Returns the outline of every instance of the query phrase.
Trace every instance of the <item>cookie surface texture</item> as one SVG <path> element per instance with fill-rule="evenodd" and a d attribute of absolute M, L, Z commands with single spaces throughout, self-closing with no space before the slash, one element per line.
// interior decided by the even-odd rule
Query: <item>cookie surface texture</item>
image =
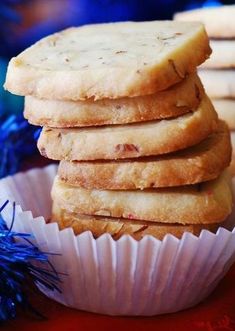
<path fill-rule="evenodd" d="M 229 165 L 231 158 L 231 149 L 230 134 L 226 124 L 220 120 L 217 130 L 207 138 L 197 145 L 182 151 L 176 152 L 166 156 L 156 157 L 148 157 L 135 160 L 113 161 L 73 162 L 65 161 L 61 161 L 58 171 L 58 174 L 61 180 L 68 184 L 85 188 L 90 189 L 94 188 L 99 189 L 126 190 L 127 189 L 143 189 L 153 187 L 161 187 L 178 186 L 198 183 L 216 178 Z"/>
<path fill-rule="evenodd" d="M 127 96 L 131 97 L 150 94 L 163 90 L 180 81 L 189 73 L 195 71 L 196 67 L 206 60 L 211 52 L 207 35 L 202 24 L 193 22 L 157 21 L 150 22 L 129 22 L 89 25 L 76 28 L 71 28 L 47 37 L 41 40 L 10 61 L 6 79 L 5 88 L 14 94 L 25 95 L 33 95 L 39 98 L 67 100 L 83 100 L 89 98 L 99 99 L 108 98 L 118 98 Z"/>
<path fill-rule="evenodd" d="M 198 21 L 202 22 L 205 26 L 209 37 L 216 38 L 235 38 L 235 23 L 234 19 L 235 15 L 235 5 L 229 5 L 227 6 L 222 6 L 214 7 L 192 10 L 176 14 L 175 17 L 176 20 L 185 21 Z"/>
<path fill-rule="evenodd" d="M 75 213 L 70 213 L 65 210 L 60 208 L 55 202 L 53 205 L 53 211 L 52 222 L 56 221 L 61 229 L 71 227 L 76 235 L 77 235 L 85 231 L 91 231 L 94 237 L 97 238 L 105 233 L 109 233 L 115 240 L 119 239 L 123 235 L 130 234 L 134 239 L 138 240 L 142 239 L 146 235 L 150 235 L 160 240 L 162 240 L 167 233 L 175 236 L 181 238 L 184 232 L 190 232 L 195 235 L 199 235 L 202 229 L 206 229 L 210 231 L 215 232 L 221 224 L 220 223 L 210 224 L 194 224 L 188 225 L 155 223 L 153 222 L 131 220 L 120 218 L 115 219 L 110 217 L 80 215 Z"/>
<path fill-rule="evenodd" d="M 25 103 L 24 116 L 28 119 L 30 123 L 36 125 L 63 128 L 70 127 L 91 126 L 109 124 L 122 124 L 138 122 L 175 117 L 179 116 L 188 112 L 196 110 L 204 94 L 203 88 L 199 78 L 196 74 L 191 74 L 182 81 L 174 85 L 168 89 L 151 95 L 129 98 L 128 97 L 117 99 L 105 99 L 97 101 L 90 100 L 82 101 L 66 101 L 39 99 L 32 96 L 25 97 Z"/>
<path fill-rule="evenodd" d="M 198 109 L 194 112 L 173 119 L 156 121 L 134 124 L 93 128 L 58 129 L 44 128 L 41 133 L 38 143 L 38 147 L 42 155 L 55 160 L 69 160 L 67 161 L 80 160 L 115 159 L 130 158 L 151 155 L 157 155 L 179 150 L 198 143 L 204 139 L 217 128 L 217 115 L 209 99 L 205 95 Z"/>
<path fill-rule="evenodd" d="M 173 188 L 143 190 L 123 191 L 99 190 L 89 190 L 65 184 L 56 177 L 52 190 L 52 199 L 58 203 L 61 208 L 71 212 L 89 215 L 94 215 L 125 218 L 159 222 L 164 223 L 196 224 L 213 223 L 217 223 L 221 222 L 231 213 L 232 207 L 232 202 L 231 179 L 226 172 L 218 178 L 219 179 L 195 185 Z"/>

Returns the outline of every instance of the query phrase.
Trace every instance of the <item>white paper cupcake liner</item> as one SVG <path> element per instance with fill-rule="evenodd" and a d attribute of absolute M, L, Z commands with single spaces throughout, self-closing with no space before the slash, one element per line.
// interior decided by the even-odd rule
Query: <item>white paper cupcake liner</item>
<path fill-rule="evenodd" d="M 47 296 L 70 307 L 93 312 L 114 315 L 141 315 L 146 316 L 174 312 L 191 307 L 208 296 L 228 270 L 235 260 L 235 228 L 232 232 L 220 227 L 215 235 L 207 230 L 202 231 L 199 237 L 186 232 L 180 240 L 171 235 L 165 236 L 164 240 L 160 241 L 150 236 L 145 236 L 141 241 L 137 241 L 129 236 L 124 236 L 117 241 L 113 240 L 109 234 L 105 234 L 95 240 L 89 231 L 75 236 L 71 228 L 60 231 L 56 223 L 46 224 L 45 219 L 49 219 L 51 206 L 50 191 L 53 180 L 57 170 L 55 164 L 42 169 L 35 169 L 6 178 L 0 181 L 0 201 L 1 205 L 7 198 L 18 203 L 13 231 L 33 233 L 34 237 L 34 242 L 42 251 L 60 254 L 50 256 L 50 260 L 57 272 L 62 273 L 61 293 L 40 288 Z M 9 225 L 12 215 L 12 207 L 10 203 L 1 214 Z M 235 218 L 235 209 L 230 218 Z M 233 186 L 235 190 L 235 180 Z"/>

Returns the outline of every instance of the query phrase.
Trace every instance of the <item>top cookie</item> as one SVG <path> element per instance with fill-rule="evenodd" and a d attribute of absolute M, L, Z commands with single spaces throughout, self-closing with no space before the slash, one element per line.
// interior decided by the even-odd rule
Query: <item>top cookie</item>
<path fill-rule="evenodd" d="M 90 25 L 77 28 L 71 28 L 45 38 L 35 44 L 10 61 L 5 85 L 6 89 L 13 93 L 21 95 L 33 95 L 39 98 L 66 100 L 84 100 L 88 98 L 100 99 L 107 98 L 131 97 L 150 94 L 164 89 L 183 79 L 189 73 L 195 71 L 196 67 L 206 60 L 211 52 L 207 35 L 202 24 L 193 22 L 154 21 L 152 22 L 130 22 Z"/>
<path fill-rule="evenodd" d="M 235 38 L 235 19 L 234 21 L 235 13 L 235 5 L 229 5 L 227 6 L 211 7 L 187 11 L 185 12 L 175 14 L 175 19 L 181 21 L 198 21 L 202 22 L 205 26 L 209 37 L 214 38 Z"/>

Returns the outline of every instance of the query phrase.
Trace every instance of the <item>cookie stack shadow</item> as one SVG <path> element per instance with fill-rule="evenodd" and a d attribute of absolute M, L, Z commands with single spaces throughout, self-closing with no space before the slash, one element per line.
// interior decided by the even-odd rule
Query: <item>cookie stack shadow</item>
<path fill-rule="evenodd" d="M 38 147 L 42 155 L 60 162 L 52 190 L 53 207 L 52 220 L 58 222 L 60 228 L 72 227 L 76 235 L 89 229 L 96 238 L 107 232 L 117 239 L 124 234 L 129 234 L 136 239 L 140 239 L 148 233 L 161 240 L 168 232 L 180 238 L 186 230 L 198 235 L 202 229 L 216 230 L 231 212 L 232 204 L 231 181 L 226 171 L 231 159 L 231 146 L 228 128 L 224 121 L 219 120 L 210 99 L 206 95 L 195 68 L 206 60 L 210 52 L 206 35 L 200 24 L 165 22 L 122 23 L 89 27 L 71 29 L 45 39 L 39 46 L 43 48 L 45 54 L 51 54 L 64 57 L 62 75 L 65 71 L 63 89 L 58 75 L 47 90 L 41 83 L 48 80 L 43 75 L 39 84 L 30 85 L 28 96 L 25 88 L 25 115 L 31 124 L 44 126 L 38 142 Z M 10 65 L 6 86 L 9 90 L 17 92 L 21 88 L 11 85 L 11 72 L 17 72 L 20 59 Z M 83 37 L 88 35 L 90 44 L 87 54 L 80 52 L 81 45 L 76 49 L 76 40 L 83 41 Z M 47 59 L 42 62 L 42 75 L 48 74 L 43 66 L 55 71 L 53 61 Z M 72 81 L 74 66 L 82 65 L 76 73 L 79 77 L 79 83 Z M 148 51 L 149 44 L 156 51 L 154 55 Z M 63 54 L 59 55 L 64 44 L 68 45 Z M 78 61 L 74 60 L 74 51 L 77 50 Z M 104 37 L 103 32 L 109 33 L 110 39 Z M 97 61 L 94 65 L 94 48 Z M 97 45 L 97 35 L 102 41 Z"/>
<path fill-rule="evenodd" d="M 233 148 L 233 159 L 231 169 L 234 176 L 235 174 L 235 23 L 234 19 L 235 15 L 235 5 L 230 5 L 226 6 L 221 6 L 213 8 L 208 8 L 198 9 L 180 13 L 177 14 L 175 18 L 178 20 L 187 21 L 200 21 L 204 24 L 210 39 L 210 45 L 212 49 L 212 53 L 210 57 L 200 68 L 199 75 L 204 85 L 206 92 L 211 99 L 214 106 L 220 118 L 226 121 L 231 131 L 232 144 Z"/>

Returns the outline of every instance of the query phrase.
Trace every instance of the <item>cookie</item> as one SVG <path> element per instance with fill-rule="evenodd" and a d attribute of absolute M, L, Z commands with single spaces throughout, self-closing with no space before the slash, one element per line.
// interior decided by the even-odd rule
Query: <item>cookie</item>
<path fill-rule="evenodd" d="M 123 124 L 136 122 L 140 122 L 158 119 L 176 117 L 194 110 L 198 107 L 204 93 L 202 85 L 197 74 L 191 74 L 180 82 L 174 85 L 168 89 L 151 95 L 129 98 L 111 99 L 105 99 L 97 101 L 88 100 L 84 101 L 66 101 L 39 99 L 32 96 L 26 96 L 25 103 L 24 116 L 28 119 L 30 123 L 36 125 L 63 128 L 70 127 L 91 126 L 109 124 Z"/>
<path fill-rule="evenodd" d="M 150 157 L 140 158 L 132 160 L 114 161 L 75 162 L 61 161 L 58 171 L 58 175 L 62 181 L 71 185 L 77 186 L 89 189 L 95 188 L 98 189 L 124 190 L 129 189 L 143 189 L 153 187 L 163 187 L 187 185 L 210 180 L 216 178 L 229 165 L 231 158 L 231 148 L 230 135 L 227 126 L 224 122 L 220 121 L 217 130 L 202 142 L 197 145 L 181 151 L 158 157 Z"/>
<path fill-rule="evenodd" d="M 38 143 L 38 147 L 42 155 L 46 156 L 51 159 L 72 161 L 77 160 L 117 159 L 124 158 L 131 158 L 150 155 L 157 155 L 185 148 L 201 141 L 216 129 L 217 123 L 217 115 L 209 99 L 205 95 L 197 111 L 170 120 L 152 121 L 143 123 L 124 125 L 93 128 L 60 129 L 44 128 L 41 133 Z"/>
<path fill-rule="evenodd" d="M 193 10 L 187 11 L 181 13 L 177 13 L 174 17 L 176 20 L 183 21 L 198 21 L 202 22 L 205 26 L 209 37 L 216 38 L 235 38 L 235 23 L 234 19 L 235 15 L 235 5 L 229 5 L 226 6 L 211 7 Z"/>
<path fill-rule="evenodd" d="M 219 69 L 226 68 L 224 69 L 234 68 L 235 66 L 235 40 L 210 40 L 210 45 L 212 49 L 212 53 L 210 57 L 206 62 L 201 65 L 201 68 L 212 68 Z"/>
<path fill-rule="evenodd" d="M 199 72 L 198 73 L 201 79 L 204 86 L 205 90 L 209 97 L 214 98 L 235 98 L 235 70 L 215 70 L 212 69 L 208 70 L 199 70 Z"/>
<path fill-rule="evenodd" d="M 235 130 L 235 100 L 231 99 L 215 99 L 211 100 L 214 106 L 216 111 L 218 114 L 219 118 L 223 119 L 228 125 L 231 130 Z"/>
<path fill-rule="evenodd" d="M 180 81 L 190 72 L 194 72 L 196 67 L 205 61 L 211 52 L 207 35 L 202 24 L 193 22 L 153 21 L 151 22 L 130 22 L 88 25 L 83 27 L 71 28 L 47 37 L 38 42 L 10 61 L 7 73 L 5 88 L 14 94 L 23 95 L 33 95 L 39 98 L 66 100 L 84 100 L 88 98 L 100 99 L 109 98 L 131 97 L 150 94 L 163 90 Z"/>
<path fill-rule="evenodd" d="M 187 225 L 173 224 L 166 224 L 154 222 L 132 220 L 121 218 L 117 218 L 97 216 L 80 215 L 75 213 L 72 213 L 60 208 L 60 206 L 54 202 L 53 205 L 53 213 L 51 222 L 57 222 L 60 229 L 71 227 L 76 235 L 77 235 L 85 231 L 91 231 L 94 237 L 97 238 L 105 233 L 109 233 L 115 240 L 119 239 L 123 235 L 129 235 L 137 240 L 141 240 L 146 235 L 150 235 L 162 241 L 165 235 L 170 234 L 175 236 L 180 239 L 185 232 L 190 232 L 195 235 L 199 235 L 202 229 L 216 232 L 219 226 L 223 226 L 223 223 L 207 224 L 191 224 Z"/>
<path fill-rule="evenodd" d="M 72 186 L 60 181 L 58 175 L 55 179 L 52 190 L 52 199 L 58 203 L 61 208 L 73 213 L 89 215 L 94 215 L 142 220 L 164 223 L 196 224 L 213 223 L 220 223 L 232 212 L 232 202 L 231 179 L 227 173 L 223 173 L 220 177 L 212 181 L 207 182 L 194 185 L 172 188 L 156 189 L 116 191 L 108 190 L 97 190 L 95 189 L 89 190 Z"/>

